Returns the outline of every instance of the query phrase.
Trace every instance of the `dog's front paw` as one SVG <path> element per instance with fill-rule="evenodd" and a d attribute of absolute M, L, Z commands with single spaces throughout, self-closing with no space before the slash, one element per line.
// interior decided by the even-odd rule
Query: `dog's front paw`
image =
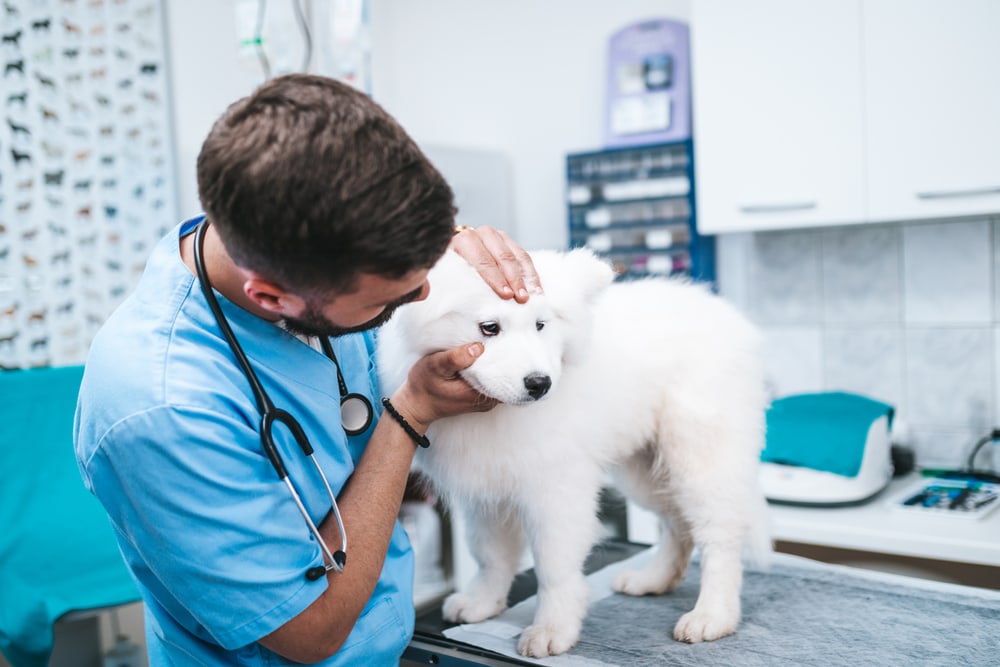
<path fill-rule="evenodd" d="M 579 628 L 548 625 L 531 625 L 524 630 L 519 639 L 518 648 L 519 653 L 527 657 L 540 658 L 564 653 L 574 646 L 579 638 Z"/>
<path fill-rule="evenodd" d="M 707 613 L 696 609 L 683 615 L 675 626 L 673 635 L 676 640 L 689 643 L 696 643 L 715 640 L 733 634 L 738 624 L 740 614 L 724 613 Z"/>
<path fill-rule="evenodd" d="M 506 600 L 502 598 L 495 598 L 480 596 L 479 597 L 463 593 L 454 593 L 446 598 L 442 607 L 442 613 L 445 620 L 457 623 L 476 623 L 497 615 L 506 608 Z"/>

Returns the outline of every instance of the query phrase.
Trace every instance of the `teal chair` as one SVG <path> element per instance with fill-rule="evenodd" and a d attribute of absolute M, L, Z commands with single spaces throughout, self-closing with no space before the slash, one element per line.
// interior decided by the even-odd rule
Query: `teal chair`
<path fill-rule="evenodd" d="M 122 560 L 108 519 L 98 501 L 84 488 L 75 459 L 72 440 L 75 407 L 84 367 L 71 367 L 0 371 L 0 594 L 0 650 L 13 667 L 46 667 L 54 650 L 54 623 L 61 618 L 86 616 L 88 611 L 105 609 L 139 600 L 138 592 Z"/>

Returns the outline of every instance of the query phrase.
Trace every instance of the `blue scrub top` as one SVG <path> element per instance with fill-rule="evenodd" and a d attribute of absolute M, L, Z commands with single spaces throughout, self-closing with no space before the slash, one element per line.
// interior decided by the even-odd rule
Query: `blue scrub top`
<path fill-rule="evenodd" d="M 147 639 L 151 665 L 281 665 L 287 662 L 255 642 L 302 612 L 328 588 L 326 578 L 308 582 L 305 570 L 323 563 L 321 551 L 262 448 L 258 430 L 260 417 L 248 384 L 209 309 L 197 281 L 180 259 L 179 238 L 192 230 L 201 218 L 180 224 L 158 244 L 134 293 L 117 309 L 95 337 L 87 362 L 76 415 L 75 448 L 83 479 L 108 512 L 124 557 L 145 602 Z M 216 293 L 226 317 L 272 401 L 299 420 L 333 489 L 338 495 L 364 450 L 373 429 L 348 438 L 341 425 L 338 382 L 332 361 L 274 324 L 254 316 Z M 322 665 L 396 664 L 413 631 L 413 553 L 404 530 L 397 521 L 381 577 L 365 610 L 341 651 Z M 372 336 L 366 333 L 331 339 L 349 391 L 364 394 L 379 409 Z M 318 475 L 286 430 L 276 427 L 275 435 L 288 471 L 316 525 L 331 509 Z M 348 533 L 348 569 L 351 556 Z"/>

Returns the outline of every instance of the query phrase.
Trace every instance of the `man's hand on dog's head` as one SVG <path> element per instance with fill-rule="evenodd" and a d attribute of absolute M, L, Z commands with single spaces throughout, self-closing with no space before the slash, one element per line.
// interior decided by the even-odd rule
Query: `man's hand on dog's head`
<path fill-rule="evenodd" d="M 543 292 L 538 275 L 528 253 L 513 241 L 505 232 L 486 226 L 473 229 L 468 227 L 453 237 L 450 247 L 476 269 L 488 285 L 502 298 L 513 298 L 519 303 L 526 303 L 531 294 L 539 294 Z"/>

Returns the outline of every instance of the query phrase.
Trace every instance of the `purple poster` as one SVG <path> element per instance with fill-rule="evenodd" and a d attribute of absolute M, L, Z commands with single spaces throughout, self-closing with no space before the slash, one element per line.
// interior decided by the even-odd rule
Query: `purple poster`
<path fill-rule="evenodd" d="M 689 45 L 689 30 L 686 24 L 664 19 L 641 22 L 624 28 L 612 35 L 609 45 L 605 146 L 609 148 L 659 143 L 689 139 L 691 135 Z"/>

